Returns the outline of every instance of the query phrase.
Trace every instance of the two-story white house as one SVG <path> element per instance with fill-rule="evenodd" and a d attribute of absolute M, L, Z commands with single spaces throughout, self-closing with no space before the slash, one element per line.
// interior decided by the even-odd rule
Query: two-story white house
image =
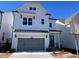
<path fill-rule="evenodd" d="M 48 49 L 49 43 L 49 22 L 48 21 L 49 15 L 46 15 L 46 13 L 48 13 L 46 9 L 45 9 L 37 2 L 28 2 L 24 4 L 19 8 L 17 9 L 18 10 L 12 13 L 13 15 L 13 27 L 11 28 L 13 28 L 12 43 L 12 47 L 10 48 L 15 49 L 17 50 L 15 51 L 42 51 L 46 50 L 47 47 Z"/>
<path fill-rule="evenodd" d="M 12 40 L 12 49 L 16 49 L 16 51 L 38 51 L 42 50 L 40 51 L 45 51 L 46 49 L 47 48 L 53 44 L 53 48 L 54 47 L 60 48 L 60 38 L 61 30 L 57 29 L 56 26 L 56 19 L 53 19 L 49 17 L 51 15 L 49 14 L 48 14 L 47 10 L 42 7 L 42 5 L 41 5 L 37 2 L 28 2 L 22 5 L 22 6 L 12 13 L 13 15 L 13 33 L 12 37 L 13 35 Z"/>
<path fill-rule="evenodd" d="M 59 22 L 59 19 L 50 18 L 50 14 L 48 12 L 40 3 L 36 2 L 30 2 L 32 1 L 28 2 L 30 1 L 27 2 L 20 7 L 15 10 L 17 11 L 9 12 L 4 12 L 3 14 L 3 18 L 2 22 L 4 20 L 2 28 L 4 31 L 6 36 L 5 38 L 7 39 L 12 38 L 9 40 L 11 44 L 11 49 L 15 49 L 17 51 L 46 51 L 47 48 L 52 47 L 61 48 L 61 42 L 62 38 L 61 36 L 62 32 L 61 27 L 63 27 L 62 23 L 63 24 L 60 20 Z"/>

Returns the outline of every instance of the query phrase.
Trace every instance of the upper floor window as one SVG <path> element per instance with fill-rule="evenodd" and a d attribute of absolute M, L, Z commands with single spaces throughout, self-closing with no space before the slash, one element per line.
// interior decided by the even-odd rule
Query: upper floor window
<path fill-rule="evenodd" d="M 28 18 L 28 25 L 32 25 L 32 18 Z"/>
<path fill-rule="evenodd" d="M 23 18 L 23 25 L 27 25 L 27 18 Z"/>
<path fill-rule="evenodd" d="M 44 24 L 44 19 L 41 19 L 41 24 Z"/>
<path fill-rule="evenodd" d="M 49 27 L 52 27 L 52 23 L 49 23 Z"/>
<path fill-rule="evenodd" d="M 30 7 L 29 10 L 32 10 L 32 7 Z"/>
<path fill-rule="evenodd" d="M 32 25 L 32 18 L 23 18 L 23 25 Z"/>
<path fill-rule="evenodd" d="M 34 10 L 35 12 L 36 8 L 34 7 L 29 7 L 29 10 Z"/>
<path fill-rule="evenodd" d="M 35 6 L 33 9 L 34 10 L 36 10 Z"/>

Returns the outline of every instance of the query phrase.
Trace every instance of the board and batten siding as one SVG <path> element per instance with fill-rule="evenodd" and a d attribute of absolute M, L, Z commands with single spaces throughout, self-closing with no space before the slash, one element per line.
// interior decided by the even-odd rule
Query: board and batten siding
<path fill-rule="evenodd" d="M 22 29 L 31 30 L 29 29 L 34 30 L 47 30 L 48 32 L 49 28 L 49 24 L 48 19 L 49 16 L 46 15 L 47 11 L 40 5 L 34 2 L 28 2 L 24 4 L 24 5 L 17 9 L 19 12 L 20 13 L 14 13 L 15 18 L 14 23 L 14 29 Z M 33 18 L 34 15 L 35 17 L 35 19 L 33 19 L 33 24 L 31 25 L 23 25 L 23 18 L 20 18 L 20 14 L 21 15 L 24 17 L 30 18 L 28 17 Z M 29 7 L 35 7 L 36 9 L 36 11 L 33 11 L 29 10 Z M 44 19 L 45 24 L 41 24 L 41 19 Z M 35 14 L 30 14 L 31 12 Z"/>

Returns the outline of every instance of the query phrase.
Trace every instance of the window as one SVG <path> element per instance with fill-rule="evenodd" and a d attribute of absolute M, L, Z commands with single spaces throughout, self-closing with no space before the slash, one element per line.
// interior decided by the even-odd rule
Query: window
<path fill-rule="evenodd" d="M 34 7 L 29 7 L 29 10 L 36 10 L 36 8 Z"/>
<path fill-rule="evenodd" d="M 32 25 L 32 18 L 23 18 L 23 25 Z"/>
<path fill-rule="evenodd" d="M 32 18 L 28 18 L 28 25 L 32 25 Z"/>
<path fill-rule="evenodd" d="M 52 23 L 49 23 L 49 27 L 52 27 Z"/>
<path fill-rule="evenodd" d="M 44 19 L 41 19 L 41 24 L 44 24 Z"/>
<path fill-rule="evenodd" d="M 32 10 L 32 7 L 30 7 L 29 10 Z"/>
<path fill-rule="evenodd" d="M 35 6 L 33 9 L 34 10 L 36 10 Z"/>
<path fill-rule="evenodd" d="M 23 18 L 23 25 L 27 25 L 27 18 Z"/>

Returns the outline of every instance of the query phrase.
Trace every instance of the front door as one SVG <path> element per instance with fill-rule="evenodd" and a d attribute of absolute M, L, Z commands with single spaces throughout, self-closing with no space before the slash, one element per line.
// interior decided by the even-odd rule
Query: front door
<path fill-rule="evenodd" d="M 54 36 L 52 36 L 54 35 L 50 36 L 50 43 L 49 47 L 54 47 L 55 46 L 54 43 Z"/>

